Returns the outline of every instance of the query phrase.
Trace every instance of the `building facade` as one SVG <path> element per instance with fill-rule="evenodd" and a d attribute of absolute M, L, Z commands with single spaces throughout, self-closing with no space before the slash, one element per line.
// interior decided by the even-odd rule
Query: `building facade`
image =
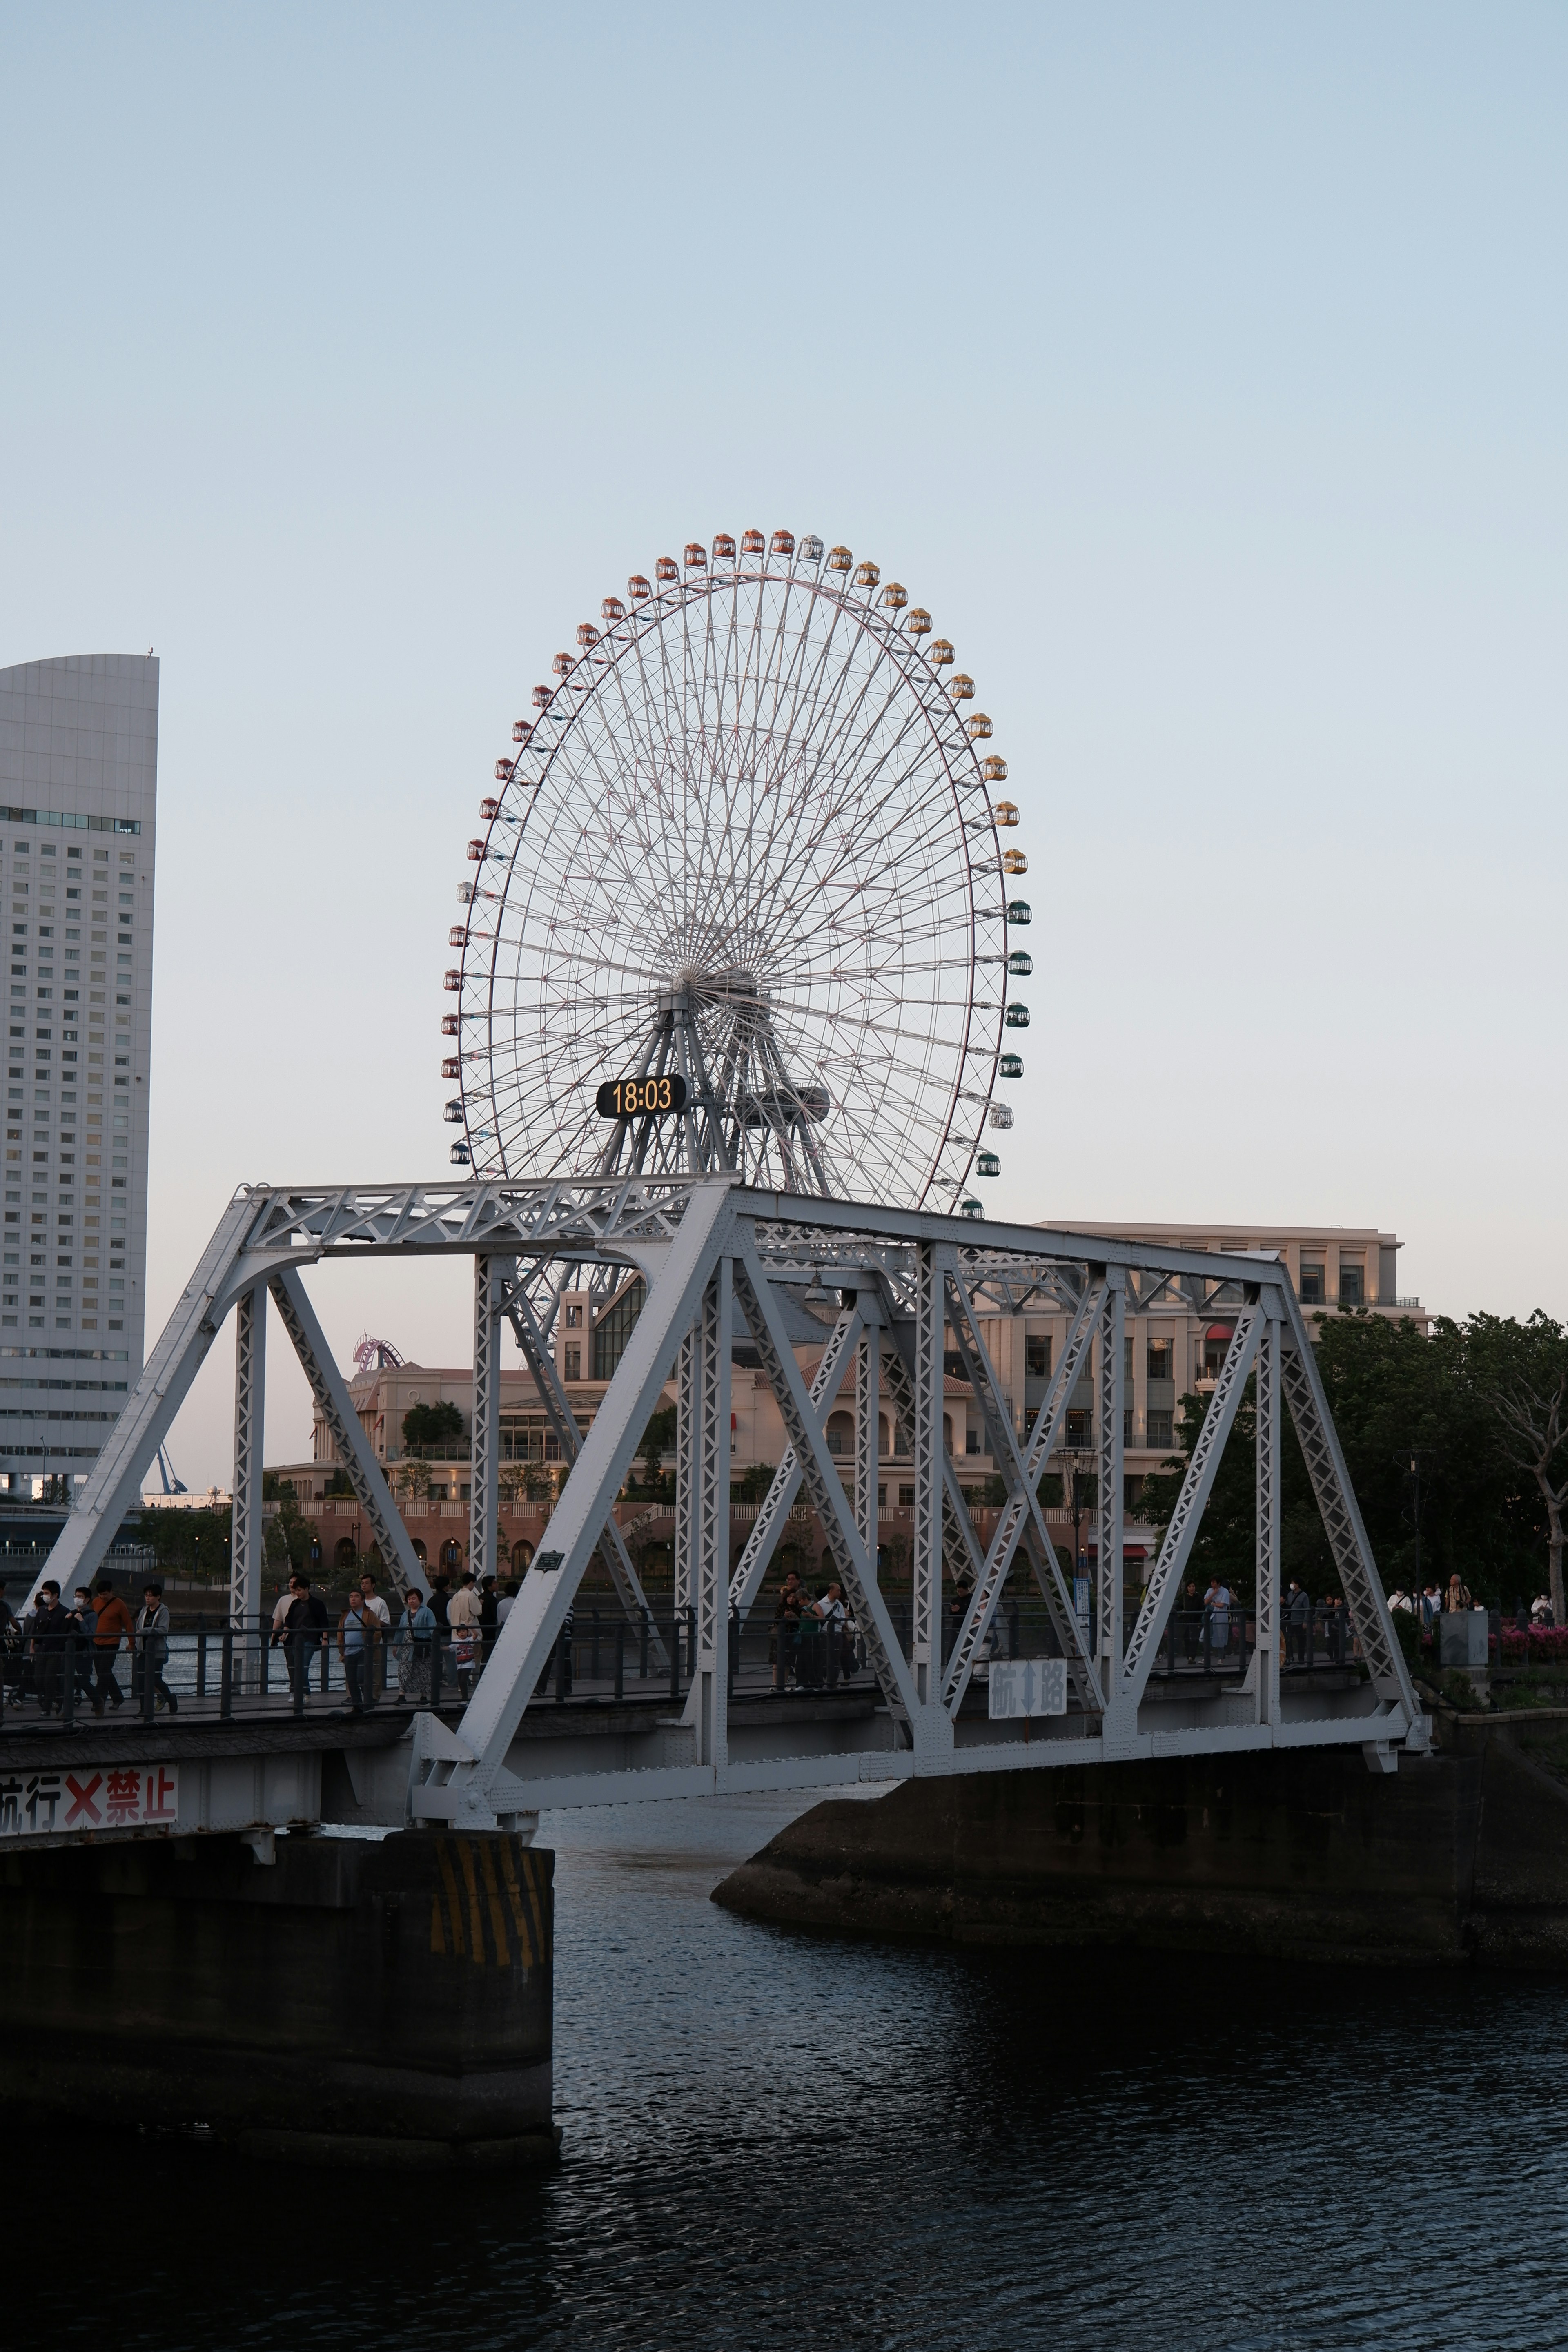
<path fill-rule="evenodd" d="M 466 1442 L 427 1459 L 404 1445 L 404 1419 L 416 1405 L 453 1404 L 468 1425 L 473 1393 L 470 1370 L 403 1365 L 363 1371 L 349 1382 L 358 1416 L 387 1473 L 420 1558 L 453 1569 L 466 1559 L 471 1486 Z M 1235 1327 L 1223 1293 L 1202 1316 L 1169 1305 L 1127 1318 L 1124 1442 L 1129 1571 L 1135 1584 L 1147 1554 L 1137 1513 L 1142 1479 L 1173 1453 L 1181 1397 L 1212 1391 Z M 1197 1250 L 1251 1252 L 1284 1262 L 1308 1318 L 1364 1312 L 1430 1324 L 1418 1300 L 1397 1292 L 1398 1237 L 1378 1229 L 1105 1225 L 1091 1229 L 1107 1235 Z M 503 1370 L 500 1399 L 502 1534 L 513 1568 L 527 1565 L 560 1476 L 560 1448 L 531 1376 L 521 1365 Z M 641 1284 L 631 1283 L 596 1316 L 587 1292 L 564 1295 L 554 1337 L 555 1364 L 581 1427 L 591 1425 L 641 1302 Z M 986 1345 L 1019 1435 L 1044 1398 L 1068 1333 L 1064 1313 L 1025 1311 L 982 1321 Z M 340 1567 L 355 1556 L 358 1514 L 324 1422 L 316 1418 L 311 1461 L 279 1469 L 308 1516 L 323 1519 L 322 1559 Z M 732 1349 L 731 1475 L 747 1492 L 747 1475 L 778 1464 L 787 1442 L 776 1404 L 744 1339 Z M 952 1351 L 943 1372 L 943 1437 L 983 1526 L 994 1474 L 982 1412 Z M 879 1523 L 896 1543 L 914 1504 L 911 1445 L 883 1384 L 879 1418 Z M 1097 1437 L 1092 1360 L 1068 1404 L 1064 1446 L 1048 1465 L 1058 1475 L 1092 1464 Z M 826 1425 L 827 1444 L 854 1501 L 855 1383 L 852 1360 Z M 789 1306 L 796 1358 L 808 1379 L 828 1335 L 831 1302 Z M 1047 1512 L 1055 1534 L 1067 1535 L 1073 1517 L 1065 1486 L 1062 1504 Z M 1074 1529 L 1085 1565 L 1094 1557 L 1091 1529 Z M 754 1514 L 755 1493 L 735 1511 L 738 1523 Z"/>
<path fill-rule="evenodd" d="M 10 955 L 3 1261 L 0 1284 L 0 1472 L 13 1493 L 37 1477 L 83 1478 L 142 1369 L 144 1340 L 149 1053 L 151 1028 L 159 665 L 153 656 L 83 656 L 25 664 L 0 672 L 0 887 L 8 908 Z"/>

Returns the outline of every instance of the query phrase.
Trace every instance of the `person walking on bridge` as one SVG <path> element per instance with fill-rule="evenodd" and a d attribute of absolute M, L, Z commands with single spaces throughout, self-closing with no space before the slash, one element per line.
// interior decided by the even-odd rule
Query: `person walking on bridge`
<path fill-rule="evenodd" d="M 298 1706 L 309 1696 L 309 1676 L 311 1661 L 329 1638 L 330 1622 L 324 1602 L 312 1592 L 308 1576 L 299 1571 L 289 1580 L 292 1597 L 284 1619 L 283 1631 L 291 1690 Z"/>
<path fill-rule="evenodd" d="M 143 1606 L 136 1619 L 133 1631 L 132 1680 L 137 1696 L 143 1698 L 149 1676 L 152 1680 L 154 1706 L 162 1703 L 172 1714 L 178 1711 L 177 1698 L 163 1678 L 163 1667 L 168 1653 L 170 1613 L 163 1599 L 162 1580 L 151 1579 L 143 1586 Z"/>
<path fill-rule="evenodd" d="M 111 1576 L 100 1576 L 94 1588 L 98 1619 L 93 1643 L 96 1686 L 91 1704 L 95 1715 L 102 1717 L 107 1703 L 118 1709 L 124 1702 L 116 1676 L 115 1666 L 122 1641 L 134 1650 L 134 1619 L 127 1603 L 116 1591 Z"/>
<path fill-rule="evenodd" d="M 42 1715 L 50 1715 L 61 1704 L 65 1639 L 70 1622 L 68 1612 L 61 1606 L 59 1583 L 49 1579 L 40 1586 L 37 1601 L 31 1620 L 30 1646 L 34 1673 L 34 1685 Z"/>
<path fill-rule="evenodd" d="M 374 1574 L 366 1570 L 359 1579 L 369 1644 L 369 1703 L 374 1706 L 384 1693 L 386 1675 L 386 1645 L 390 1633 L 390 1614 L 387 1602 L 378 1594 Z"/>
<path fill-rule="evenodd" d="M 411 1585 L 406 1592 L 404 1612 L 398 1622 L 395 1642 L 400 1693 L 404 1701 L 417 1707 L 429 1706 L 431 1688 L 431 1652 L 437 1623 L 420 1590 Z"/>
<path fill-rule="evenodd" d="M 338 1631 L 338 1651 L 343 1665 L 345 1685 L 354 1715 L 366 1712 L 368 1651 L 368 1631 L 363 1593 L 357 1586 L 350 1585 L 346 1606 Z"/>

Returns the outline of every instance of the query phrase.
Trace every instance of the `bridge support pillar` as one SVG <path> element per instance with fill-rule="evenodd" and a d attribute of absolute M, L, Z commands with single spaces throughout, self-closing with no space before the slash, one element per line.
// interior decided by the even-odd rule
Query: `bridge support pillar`
<path fill-rule="evenodd" d="M 280 1834 L 272 1863 L 232 1836 L 8 1853 L 0 1861 L 0 2095 L 13 2112 L 132 2126 L 205 2126 L 250 2153 L 300 2160 L 482 2168 L 549 2160 L 559 2140 L 552 2121 L 552 1855 L 508 1833 L 415 1831 L 372 1842 Z"/>

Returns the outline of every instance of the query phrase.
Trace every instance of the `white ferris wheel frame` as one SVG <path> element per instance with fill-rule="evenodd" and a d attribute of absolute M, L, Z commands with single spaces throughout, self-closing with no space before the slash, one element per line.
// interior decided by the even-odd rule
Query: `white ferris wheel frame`
<path fill-rule="evenodd" d="M 470 856 L 460 968 L 447 974 L 458 1050 L 446 1061 L 475 1173 L 516 1180 L 569 1174 L 731 1172 L 777 1190 L 956 1209 L 983 1146 L 1009 1013 L 1006 885 L 991 791 L 1006 766 L 988 749 L 990 719 L 963 713 L 974 690 L 943 639 L 923 650 L 931 620 L 872 564 L 779 530 L 768 549 L 722 555 L 693 543 L 603 607 L 513 733 L 524 748 L 501 762 Z M 684 1076 L 688 1108 L 669 1120 L 599 1121 L 595 1083 L 652 1073 Z M 816 954 L 804 983 L 789 961 Z M 615 961 L 628 925 L 630 966 Z"/>

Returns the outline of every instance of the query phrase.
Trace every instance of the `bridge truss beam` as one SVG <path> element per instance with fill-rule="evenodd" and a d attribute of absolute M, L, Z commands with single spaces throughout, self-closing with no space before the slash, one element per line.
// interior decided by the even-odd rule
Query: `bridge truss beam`
<path fill-rule="evenodd" d="M 523 1821 L 542 1804 L 1050 1766 L 1154 1754 L 1358 1742 L 1382 1769 L 1429 1740 L 1398 1645 L 1298 1304 L 1279 1262 L 748 1191 L 731 1178 L 620 1175 L 570 1181 L 254 1189 L 236 1194 L 69 1517 L 50 1571 L 75 1584 L 96 1568 L 226 1315 L 242 1300 L 236 1433 L 247 1527 L 259 1520 L 261 1299 L 272 1296 L 396 1582 L 418 1573 L 401 1518 L 305 1296 L 300 1270 L 353 1256 L 470 1255 L 475 1261 L 475 1543 L 487 1563 L 496 1555 L 500 1325 L 511 1321 L 572 1466 L 548 1530 L 456 1731 L 426 1716 L 415 1725 L 410 1816 L 461 1823 Z M 647 1759 L 550 1775 L 539 1742 L 513 1744 L 592 1556 L 602 1552 L 629 1611 L 645 1604 L 612 1512 L 647 1420 L 672 1378 L 679 1398 L 677 1592 L 697 1617 L 696 1678 L 684 1725 L 660 1724 Z M 729 1612 L 750 1608 L 789 1508 L 803 1487 L 838 1563 L 881 1696 L 874 1719 L 800 1757 L 752 1748 L 727 1697 Z M 1226 1312 L 1236 1331 L 1135 1622 L 1123 1626 L 1121 1457 L 1126 1317 L 1160 1309 Z M 1258 1648 L 1247 1685 L 1205 1710 L 1150 1707 L 1148 1680 L 1247 1380 L 1257 1392 Z M 1289 1405 L 1330 1538 L 1367 1679 L 1335 1712 L 1280 1687 L 1278 1660 L 1280 1401 Z M 1009 1575 L 1020 1557 L 1039 1584 L 1073 1687 L 1073 1714 L 1036 1727 L 965 1714 L 963 1702 Z M 529 1283 L 557 1263 L 584 1270 L 603 1291 L 640 1271 L 647 1297 L 590 1429 L 579 1431 L 527 1297 Z M 1037 1487 L 1060 1440 L 1070 1396 L 1086 1377 L 1097 1400 L 1097 1589 L 1089 1631 L 1081 1625 L 1045 1524 Z M 739 1562 L 730 1562 L 729 1407 L 735 1302 L 784 1422 L 789 1450 Z M 916 1501 L 910 1636 L 900 1637 L 878 1581 L 875 1501 L 880 1380 L 912 1443 Z M 983 1318 L 1045 1302 L 1069 1318 L 1068 1339 L 1043 1403 L 1019 1429 L 984 1340 Z M 950 1338 L 972 1384 L 1005 1496 L 994 1537 L 981 1550 L 943 1438 L 941 1382 Z M 795 1358 L 782 1289 L 805 1281 L 838 1293 L 842 1310 L 809 1385 Z M 848 1497 L 825 1429 L 854 1360 L 856 1496 Z M 943 1580 L 973 1580 L 951 1654 L 944 1654 Z"/>

